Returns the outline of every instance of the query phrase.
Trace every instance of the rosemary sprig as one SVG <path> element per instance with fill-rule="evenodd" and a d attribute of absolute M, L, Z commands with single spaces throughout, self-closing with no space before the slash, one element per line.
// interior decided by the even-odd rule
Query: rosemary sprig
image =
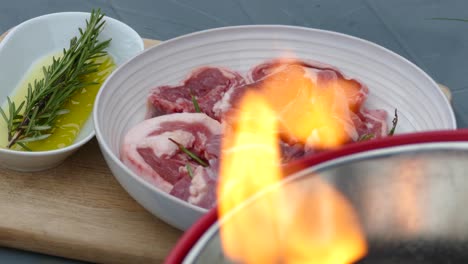
<path fill-rule="evenodd" d="M 47 67 L 43 67 L 44 78 L 40 80 L 35 80 L 33 84 L 29 84 L 26 99 L 17 107 L 8 97 L 8 116 L 0 107 L 0 114 L 7 123 L 8 133 L 8 149 L 17 144 L 26 149 L 25 143 L 44 139 L 50 135 L 51 131 L 54 127 L 56 119 L 59 115 L 66 114 L 67 110 L 62 108 L 64 104 L 77 91 L 84 87 L 95 84 L 94 82 L 84 82 L 83 77 L 87 75 L 98 71 L 99 63 L 94 62 L 94 60 L 107 54 L 105 50 L 109 45 L 111 39 L 101 42 L 98 41 L 98 36 L 103 29 L 105 22 L 103 19 L 104 15 L 98 10 L 92 10 L 90 18 L 86 22 L 86 30 L 78 29 L 80 35 L 71 39 L 68 50 L 64 48 L 62 57 L 57 58 L 53 58 L 52 64 Z"/>
<path fill-rule="evenodd" d="M 392 127 L 388 134 L 389 136 L 393 136 L 395 132 L 396 127 L 398 122 L 398 118 L 397 109 L 395 109 L 394 118 L 392 121 Z"/>
<path fill-rule="evenodd" d="M 208 163 L 201 158 L 199 157 L 194 153 L 190 151 L 181 144 L 171 138 L 168 138 L 170 141 L 177 145 L 180 150 L 186 154 L 192 159 L 204 167 L 207 167 L 208 165 Z"/>

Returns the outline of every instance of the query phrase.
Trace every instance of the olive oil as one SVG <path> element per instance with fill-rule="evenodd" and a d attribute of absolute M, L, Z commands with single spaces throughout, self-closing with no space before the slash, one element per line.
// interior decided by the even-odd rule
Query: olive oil
<path fill-rule="evenodd" d="M 89 74 L 83 78 L 83 82 L 96 82 L 97 84 L 88 86 L 77 91 L 62 108 L 69 110 L 69 113 L 60 116 L 56 119 L 55 126 L 50 132 L 51 136 L 43 140 L 28 143 L 25 145 L 33 151 L 43 151 L 63 148 L 72 144 L 75 140 L 83 126 L 90 116 L 93 108 L 95 98 L 102 84 L 108 76 L 115 68 L 115 63 L 109 55 L 96 59 L 96 61 L 101 64 L 97 72 Z M 25 98 L 27 93 L 28 83 L 33 83 L 35 79 L 43 79 L 42 67 L 46 66 L 51 64 L 53 55 L 58 56 L 56 54 L 52 54 L 36 62 L 26 75 L 26 77 L 15 90 L 11 97 L 12 101 L 18 106 Z M 4 120 L 0 120 L 0 146 L 4 147 L 8 144 L 7 133 L 7 128 Z M 19 146 L 12 149 L 22 150 Z M 2 109 L 6 110 L 7 106 Z"/>

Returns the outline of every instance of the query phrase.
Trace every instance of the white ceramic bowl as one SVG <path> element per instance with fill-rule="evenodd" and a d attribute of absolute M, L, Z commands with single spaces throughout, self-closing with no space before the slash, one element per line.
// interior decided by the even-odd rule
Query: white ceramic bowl
<path fill-rule="evenodd" d="M 0 105 L 4 104 L 6 99 L 19 84 L 33 63 L 47 55 L 68 48 L 70 39 L 78 34 L 78 27 L 85 28 L 85 20 L 89 19 L 90 13 L 74 12 L 65 12 L 46 15 L 31 19 L 22 23 L 11 30 L 0 44 Z M 90 117 L 73 144 L 67 147 L 53 151 L 27 152 L 14 151 L 0 148 L 0 165 L 12 169 L 22 171 L 34 171 L 46 169 L 56 166 L 94 136 L 94 130 L 92 117 Z M 106 25 L 99 38 L 103 40 L 112 38 L 111 44 L 107 50 L 114 59 L 117 65 L 121 64 L 143 50 L 144 48 L 142 39 L 134 30 L 127 25 L 110 17 L 105 17 Z"/>
<path fill-rule="evenodd" d="M 396 107 L 399 111 L 398 133 L 456 128 L 454 114 L 448 101 L 436 84 L 430 77 L 412 63 L 392 52 L 375 44 L 354 37 L 332 32 L 298 27 L 282 26 L 241 26 L 209 30 L 176 38 L 165 42 L 140 54 L 127 63 L 117 69 L 105 83 L 98 95 L 94 111 L 96 134 L 103 154 L 114 175 L 125 189 L 148 210 L 171 225 L 183 230 L 191 226 L 206 210 L 196 207 L 167 194 L 147 182 L 127 168 L 119 159 L 119 150 L 123 139 L 128 130 L 144 118 L 146 107 L 146 97 L 150 89 L 158 85 L 179 83 L 195 68 L 208 65 L 227 67 L 244 73 L 260 62 L 289 53 L 303 59 L 318 61 L 338 67 L 346 76 L 357 78 L 369 86 L 370 92 L 367 105 L 372 108 L 383 108 L 391 114 Z"/>

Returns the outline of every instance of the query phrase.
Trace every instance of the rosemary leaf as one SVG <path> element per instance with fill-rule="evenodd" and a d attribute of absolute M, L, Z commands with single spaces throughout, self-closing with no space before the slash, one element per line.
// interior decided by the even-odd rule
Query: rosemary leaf
<path fill-rule="evenodd" d="M 370 140 L 371 139 L 375 137 L 376 136 L 372 133 L 368 134 L 363 134 L 358 140 L 359 142 L 364 141 Z"/>
<path fill-rule="evenodd" d="M 8 124 L 9 120 L 9 119 L 6 115 L 6 114 L 2 108 L 0 106 L 0 113 L 7 124 Z"/>
<path fill-rule="evenodd" d="M 23 102 L 21 102 L 20 106 L 17 108 L 14 116 L 16 119 L 16 116 L 19 116 L 19 114 L 24 106 L 25 104 L 24 100 Z"/>
<path fill-rule="evenodd" d="M 23 143 L 22 142 L 18 142 L 16 143 L 24 149 L 28 151 L 33 151 Z"/>
<path fill-rule="evenodd" d="M 24 139 L 17 140 L 17 142 L 24 143 L 37 141 L 42 140 L 47 138 L 52 135 L 50 134 L 44 134 L 34 137 L 22 138 Z"/>
<path fill-rule="evenodd" d="M 398 118 L 397 109 L 395 109 L 394 119 L 392 121 L 392 127 L 388 134 L 389 136 L 393 136 L 395 132 L 396 127 L 398 122 Z"/>
<path fill-rule="evenodd" d="M 208 165 L 208 163 L 201 158 L 199 157 L 194 153 L 190 151 L 181 144 L 171 138 L 168 138 L 170 141 L 177 145 L 180 150 L 186 154 L 192 159 L 204 167 L 207 167 Z"/>
<path fill-rule="evenodd" d="M 192 177 L 193 179 L 193 172 L 191 167 L 187 162 L 186 167 L 187 171 L 191 179 Z"/>
<path fill-rule="evenodd" d="M 32 127 L 32 130 L 40 131 L 47 130 L 51 129 L 53 127 L 49 126 L 36 126 Z"/>
<path fill-rule="evenodd" d="M 193 104 L 196 112 L 199 113 L 201 113 L 201 109 L 200 108 L 197 100 L 192 90 L 190 90 L 190 94 L 192 101 Z"/>

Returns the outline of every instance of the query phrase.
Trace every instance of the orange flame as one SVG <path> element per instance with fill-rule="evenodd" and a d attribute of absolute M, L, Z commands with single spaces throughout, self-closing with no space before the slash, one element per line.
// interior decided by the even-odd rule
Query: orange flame
<path fill-rule="evenodd" d="M 299 142 L 306 143 L 311 147 L 318 148 L 330 148 L 339 146 L 346 142 L 355 132 L 350 113 L 350 103 L 348 99 L 346 86 L 342 85 L 342 80 L 338 78 L 333 78 L 329 80 L 318 80 L 315 82 L 311 81 L 315 73 L 313 69 L 307 70 L 303 66 L 293 64 L 283 66 L 284 68 L 272 75 L 263 82 L 260 89 L 263 95 L 277 114 L 276 116 L 280 123 L 280 132 L 283 136 Z"/>
<path fill-rule="evenodd" d="M 226 127 L 223 140 L 220 179 L 218 190 L 219 212 L 223 220 L 221 227 L 221 237 L 225 254 L 234 260 L 243 263 L 301 263 L 338 264 L 354 262 L 366 254 L 367 247 L 356 216 L 350 204 L 340 193 L 317 176 L 306 183 L 281 185 L 235 212 L 232 210 L 260 191 L 281 181 L 279 140 L 280 134 L 316 147 L 326 148 L 340 145 L 347 140 L 348 105 L 343 90 L 337 84 L 329 83 L 329 87 L 319 87 L 307 77 L 303 68 L 298 66 L 289 66 L 287 70 L 283 71 L 264 81 L 261 89 L 251 89 L 244 95 L 239 108 Z"/>

